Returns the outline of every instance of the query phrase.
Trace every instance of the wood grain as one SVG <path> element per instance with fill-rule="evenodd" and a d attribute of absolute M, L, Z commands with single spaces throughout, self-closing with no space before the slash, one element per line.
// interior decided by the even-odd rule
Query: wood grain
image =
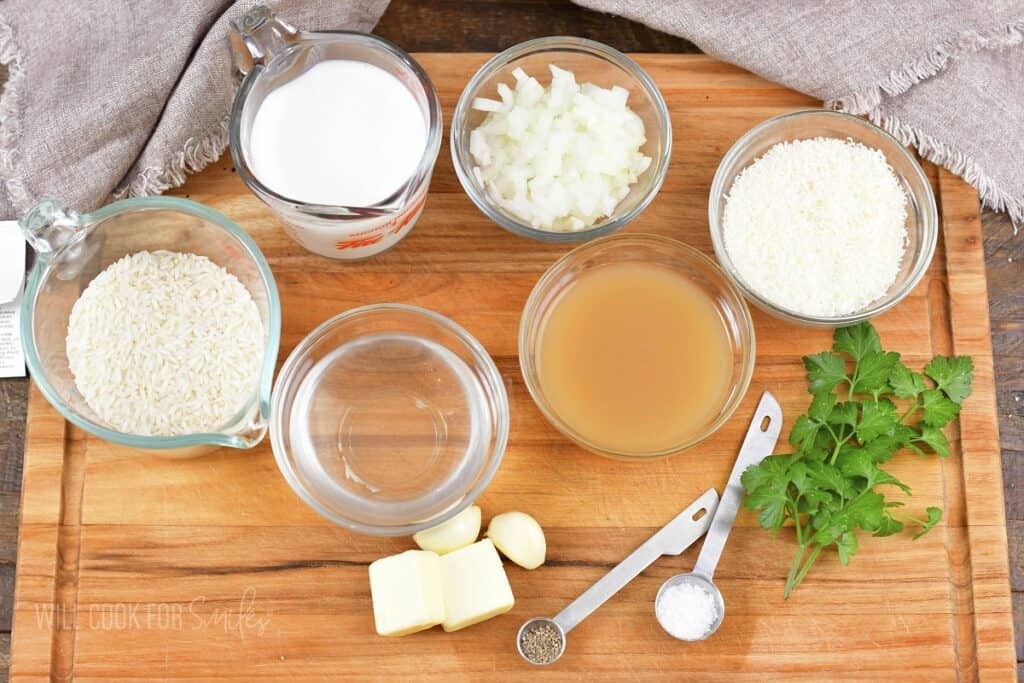
<path fill-rule="evenodd" d="M 699 49 L 687 40 L 651 29 L 641 24 L 612 15 L 584 10 L 566 0 L 416 0 L 411 2 L 398 0 L 391 3 L 374 31 L 411 51 L 456 52 L 490 52 L 499 51 L 523 41 L 545 35 L 574 35 L 607 43 L 625 52 L 698 53 Z"/>
<path fill-rule="evenodd" d="M 285 312 L 281 358 L 322 319 L 358 303 L 393 300 L 431 306 L 467 327 L 494 355 L 511 397 L 512 436 L 502 469 L 480 501 L 487 516 L 512 507 L 528 510 L 550 531 L 550 564 L 535 572 L 508 569 L 518 603 L 513 613 L 459 633 L 428 632 L 404 639 L 380 639 L 372 633 L 366 565 L 380 555 L 408 547 L 408 540 L 361 537 L 328 524 L 302 505 L 278 475 L 267 443 L 250 452 L 224 452 L 188 462 L 161 461 L 105 444 L 67 426 L 34 389 L 30 395 L 12 665 L 18 676 L 284 678 L 363 679 L 437 672 L 461 677 L 719 680 L 742 678 L 882 680 L 895 675 L 912 680 L 1011 680 L 1016 673 L 1005 525 L 984 267 L 976 194 L 960 180 L 929 167 L 941 205 L 943 236 L 927 278 L 903 304 L 875 321 L 885 341 L 916 367 L 936 352 L 971 353 L 977 366 L 975 388 L 945 461 L 898 458 L 891 469 L 914 488 L 911 511 L 940 501 L 948 512 L 939 529 L 918 541 L 866 538 L 860 555 L 845 569 L 833 556 L 823 558 L 792 600 L 780 596 L 793 545 L 760 531 L 751 513 L 741 513 L 718 573 L 730 614 L 715 639 L 684 648 L 664 635 L 651 617 L 651 600 L 662 578 L 692 565 L 694 552 L 661 561 L 573 633 L 565 659 L 551 670 L 528 670 L 513 652 L 513 635 L 524 617 L 555 612 L 708 485 L 722 486 L 760 390 L 771 388 L 791 418 L 807 406 L 800 355 L 828 346 L 828 331 L 796 329 L 756 312 L 759 369 L 736 420 L 689 454 L 636 466 L 593 456 L 569 444 L 544 422 L 522 386 L 515 357 L 515 331 L 523 302 L 536 278 L 563 250 L 505 234 L 474 209 L 454 180 L 446 147 L 441 153 L 425 214 L 410 236 L 396 249 L 370 261 L 342 265 L 311 256 L 284 237 L 276 220 L 241 184 L 225 161 L 194 177 L 179 191 L 225 212 L 256 237 L 276 274 Z M 630 229 L 670 235 L 709 251 L 703 203 L 719 156 L 743 131 L 772 114 L 815 103 L 735 68 L 701 57 L 642 56 L 673 110 L 675 157 L 664 190 Z M 426 55 L 419 57 L 436 82 L 448 117 L 465 79 L 486 55 Z"/>

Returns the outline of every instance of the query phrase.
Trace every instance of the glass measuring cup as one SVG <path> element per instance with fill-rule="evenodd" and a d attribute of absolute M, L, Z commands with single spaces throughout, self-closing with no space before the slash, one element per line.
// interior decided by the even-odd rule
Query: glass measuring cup
<path fill-rule="evenodd" d="M 229 127 L 230 148 L 235 167 L 245 184 L 283 220 L 286 233 L 307 250 L 329 258 L 353 260 L 369 257 L 391 248 L 412 229 L 423 209 L 432 172 L 440 147 L 442 124 L 439 99 L 427 74 L 411 56 L 390 42 L 372 35 L 352 31 L 320 32 L 300 31 L 274 15 L 265 6 L 259 5 L 232 22 L 231 38 L 236 67 L 245 77 L 234 100 Z M 340 206 L 313 204 L 282 195 L 265 185 L 255 174 L 251 161 L 251 135 L 253 122 L 261 104 L 270 93 L 325 60 L 355 60 L 377 66 L 397 77 L 416 99 L 428 128 L 424 151 L 412 176 L 387 198 L 370 206 Z"/>
<path fill-rule="evenodd" d="M 268 265 L 256 244 L 242 229 L 221 214 L 192 201 L 168 196 L 122 200 L 82 215 L 48 198 L 26 213 L 20 222 L 24 235 L 38 256 L 28 279 L 22 306 L 21 330 L 28 370 L 44 396 L 66 419 L 86 431 L 108 441 L 170 457 L 198 456 L 218 447 L 249 448 L 262 441 L 269 425 L 271 385 L 280 339 L 281 314 L 276 285 Z M 260 372 L 249 399 L 229 421 L 214 432 L 172 436 L 143 436 L 121 432 L 110 427 L 91 409 L 77 389 L 66 354 L 66 340 L 71 309 L 91 280 L 108 266 L 129 253 L 165 250 L 203 255 L 232 274 L 249 290 L 257 307 L 264 330 L 264 349 Z"/>

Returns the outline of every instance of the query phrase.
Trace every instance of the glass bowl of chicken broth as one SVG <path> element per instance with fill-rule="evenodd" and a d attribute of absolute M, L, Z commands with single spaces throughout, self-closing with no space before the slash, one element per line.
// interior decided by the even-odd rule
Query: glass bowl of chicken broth
<path fill-rule="evenodd" d="M 755 362 L 755 335 L 750 313 L 739 290 L 710 258 L 694 248 L 677 241 L 656 235 L 635 234 L 607 237 L 576 248 L 552 265 L 537 283 L 524 308 L 519 331 L 519 358 L 526 385 L 539 409 L 554 427 L 579 445 L 598 454 L 625 459 L 649 459 L 670 455 L 690 448 L 713 434 L 730 418 L 748 389 Z"/>

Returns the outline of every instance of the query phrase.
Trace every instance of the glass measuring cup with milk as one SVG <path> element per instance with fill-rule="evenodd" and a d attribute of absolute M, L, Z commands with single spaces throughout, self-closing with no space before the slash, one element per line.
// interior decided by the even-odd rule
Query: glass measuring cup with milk
<path fill-rule="evenodd" d="M 423 209 L 431 175 L 440 145 L 442 123 L 438 96 L 426 73 L 407 53 L 384 39 L 357 32 L 309 32 L 297 30 L 259 5 L 232 23 L 232 45 L 237 68 L 245 75 L 233 105 L 229 129 L 232 158 L 242 180 L 284 221 L 286 233 L 303 247 L 325 257 L 350 260 L 368 257 L 392 247 L 410 231 Z"/>

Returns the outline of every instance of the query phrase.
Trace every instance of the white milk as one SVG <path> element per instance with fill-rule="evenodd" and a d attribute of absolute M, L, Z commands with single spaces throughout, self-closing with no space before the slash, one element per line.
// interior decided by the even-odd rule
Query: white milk
<path fill-rule="evenodd" d="M 353 60 L 328 60 L 317 64 L 300 76 L 269 93 L 259 107 L 252 125 L 249 158 L 256 177 L 269 188 L 286 197 L 308 203 L 355 207 L 372 205 L 388 197 L 413 175 L 426 147 L 427 124 L 414 96 L 395 76 L 377 66 Z"/>

